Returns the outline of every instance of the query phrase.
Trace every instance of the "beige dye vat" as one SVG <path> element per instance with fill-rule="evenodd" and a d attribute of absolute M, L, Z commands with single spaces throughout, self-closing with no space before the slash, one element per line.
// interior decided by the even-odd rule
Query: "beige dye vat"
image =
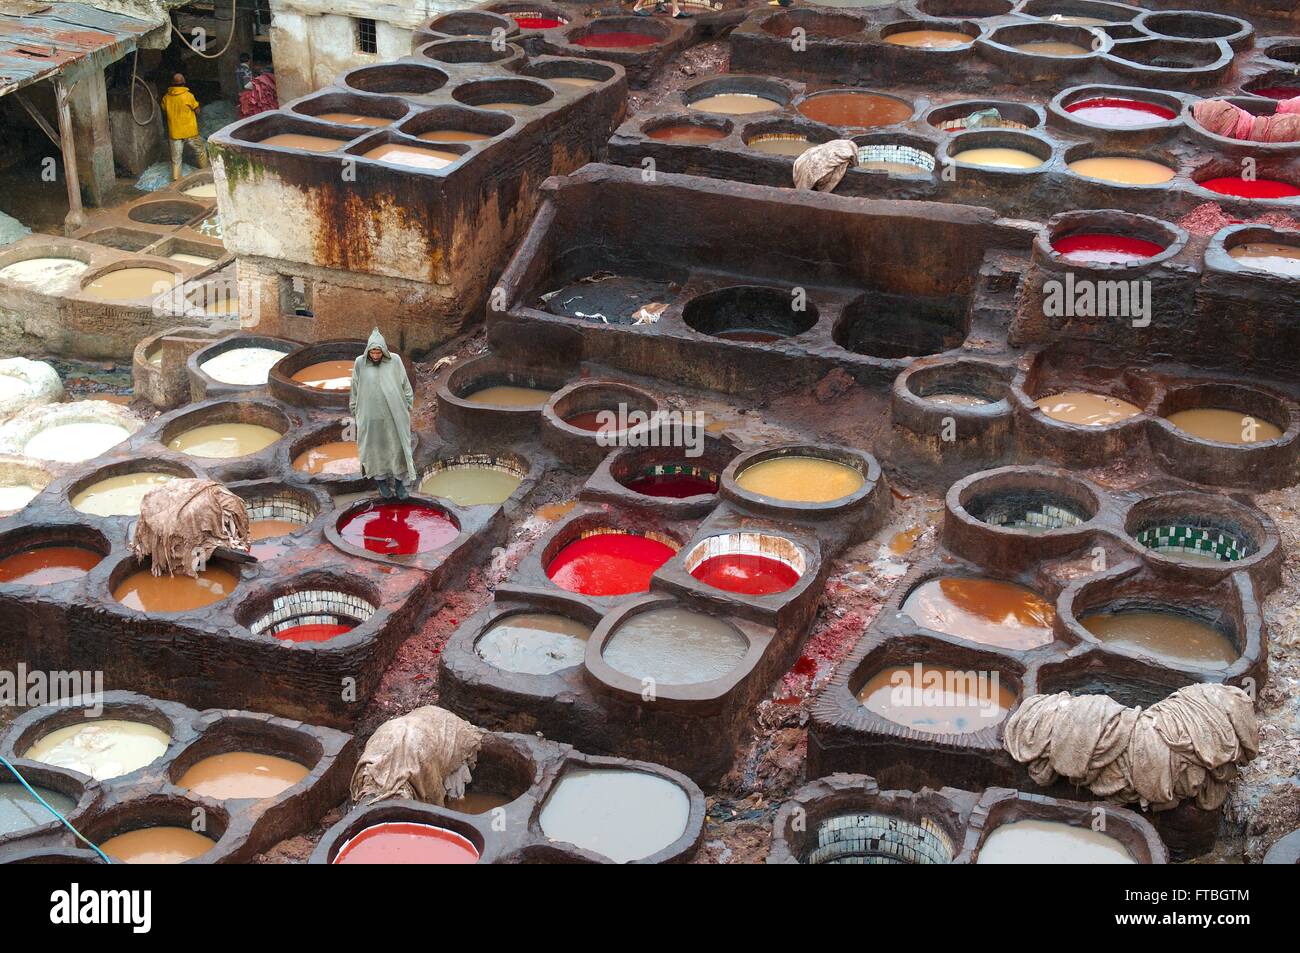
<path fill-rule="evenodd" d="M 1073 43 L 1058 41 L 1032 41 L 1016 45 L 1015 49 L 1031 54 L 1074 57 L 1087 55 L 1092 52 L 1088 47 Z"/>
<path fill-rule="evenodd" d="M 490 134 L 457 129 L 438 129 L 427 131 L 418 135 L 416 138 L 426 141 L 443 143 L 483 141 L 493 138 Z"/>
<path fill-rule="evenodd" d="M 549 390 L 508 385 L 493 385 L 476 390 L 464 398 L 467 402 L 485 405 L 511 407 L 542 407 L 554 392 Z"/>
<path fill-rule="evenodd" d="M 1088 426 L 1106 426 L 1128 419 L 1141 413 L 1142 409 L 1124 400 L 1106 395 L 1079 390 L 1067 390 L 1040 398 L 1035 402 L 1046 416 L 1062 422 Z"/>
<path fill-rule="evenodd" d="M 314 152 L 327 152 L 336 150 L 345 144 L 346 140 L 328 137 L 287 133 L 273 135 L 260 141 L 260 145 L 276 146 Z"/>
<path fill-rule="evenodd" d="M 388 126 L 392 120 L 384 117 L 372 116 L 348 112 L 328 112 L 317 115 L 316 119 L 348 125 L 354 125 L 370 127 Z"/>
<path fill-rule="evenodd" d="M 320 444 L 304 451 L 295 457 L 292 464 L 295 470 L 312 475 L 333 475 L 338 476 L 357 475 L 361 473 L 358 444 L 354 441 L 333 441 Z"/>
<path fill-rule="evenodd" d="M 986 671 L 964 671 L 946 666 L 916 662 L 910 665 L 889 666 L 871 676 L 857 694 L 858 701 L 867 709 L 894 723 L 928 734 L 965 734 L 998 724 L 1006 717 L 1016 700 L 1015 693 L 1002 683 L 999 673 Z"/>
<path fill-rule="evenodd" d="M 1165 184 L 1175 177 L 1175 170 L 1163 164 L 1145 159 L 1126 157 L 1093 157 L 1070 162 L 1067 167 L 1075 173 L 1090 179 L 1116 184 L 1142 186 Z"/>
<path fill-rule="evenodd" d="M 565 770 L 543 804 L 538 820 L 542 833 L 552 841 L 564 842 L 595 852 L 620 864 L 643 859 L 671 845 L 685 833 L 690 814 L 690 799 L 681 787 L 662 777 L 632 770 L 571 767 Z"/>
<path fill-rule="evenodd" d="M 292 375 L 292 380 L 302 385 L 322 390 L 350 390 L 354 360 L 348 359 L 335 359 L 311 364 L 299 370 Z"/>
<path fill-rule="evenodd" d="M 273 429 L 260 425 L 240 423 L 219 423 L 199 426 L 187 431 L 172 439 L 168 444 L 168 448 L 193 456 L 227 459 L 240 457 L 259 452 L 279 440 L 282 435 Z"/>
<path fill-rule="evenodd" d="M 944 577 L 925 581 L 910 592 L 900 611 L 919 625 L 932 630 L 983 644 L 1024 651 L 1053 642 L 1054 606 L 1036 593 L 1022 586 L 992 579 L 960 577 Z"/>
<path fill-rule="evenodd" d="M 183 253 L 176 253 L 167 256 L 169 260 L 198 265 L 207 265 L 212 263 L 216 260 L 215 258 Z"/>
<path fill-rule="evenodd" d="M 1227 251 L 1229 256 L 1233 258 L 1243 267 L 1265 271 L 1289 277 L 1300 277 L 1300 246 L 1263 242 L 1253 242 L 1235 246 Z"/>
<path fill-rule="evenodd" d="M 476 641 L 475 650 L 482 659 L 500 670 L 531 675 L 547 675 L 582 664 L 587 641 L 592 631 L 590 627 L 573 619 L 551 613 L 526 612 L 513 614 L 497 621 Z"/>
<path fill-rule="evenodd" d="M 154 489 L 176 478 L 174 474 L 156 471 L 139 471 L 98 481 L 75 495 L 71 500 L 73 508 L 83 513 L 100 516 L 139 516 L 142 498 Z"/>
<path fill-rule="evenodd" d="M 226 570 L 209 566 L 198 573 L 197 577 L 181 576 L 154 576 L 148 568 L 133 573 L 115 587 L 112 594 L 118 602 L 129 608 L 150 614 L 190 611 L 213 604 L 227 597 L 238 585 L 238 577 Z"/>
<path fill-rule="evenodd" d="M 938 392 L 925 395 L 923 399 L 929 402 L 947 406 L 971 407 L 988 405 L 993 402 L 986 398 L 968 394 L 953 392 Z"/>
<path fill-rule="evenodd" d="M 954 31 L 932 30 L 909 30 L 899 32 L 886 37 L 887 42 L 896 45 L 914 48 L 934 50 L 955 49 L 968 46 L 973 42 L 973 38 L 963 33 Z"/>
<path fill-rule="evenodd" d="M 876 172 L 895 175 L 908 175 L 927 174 L 931 171 L 921 166 L 902 162 L 879 160 L 868 160 L 857 165 L 857 169 L 866 172 Z"/>
<path fill-rule="evenodd" d="M 1171 611 L 1134 609 L 1115 612 L 1100 612 L 1081 617 L 1080 624 L 1104 643 L 1152 657 L 1163 663 L 1210 669 L 1223 667 L 1235 661 L 1240 654 L 1232 641 L 1217 628 L 1199 620 Z"/>
<path fill-rule="evenodd" d="M 725 677 L 740 663 L 748 649 L 748 641 L 729 623 L 708 615 L 679 607 L 668 607 L 637 613 L 622 622 L 604 646 L 603 659 L 612 668 L 634 679 L 652 679 L 655 683 L 667 685 L 699 684 Z"/>
<path fill-rule="evenodd" d="M 284 357 L 286 352 L 269 348 L 255 347 L 246 347 L 227 350 L 201 363 L 200 369 L 215 381 L 236 386 L 259 386 L 267 383 L 271 367 Z"/>
<path fill-rule="evenodd" d="M 58 462 L 80 462 L 100 455 L 129 437 L 129 431 L 119 424 L 102 422 L 73 422 L 50 426 L 39 431 L 26 442 L 22 452 L 27 456 Z"/>
<path fill-rule="evenodd" d="M 1180 429 L 1200 439 L 1238 445 L 1246 445 L 1279 438 L 1283 431 L 1275 424 L 1238 411 L 1218 408 L 1196 408 L 1170 414 L 1166 419 Z"/>
<path fill-rule="evenodd" d="M 550 82 L 573 87 L 584 88 L 589 88 L 597 85 L 602 81 L 593 78 L 572 76 L 570 77 L 547 77 Z"/>
<path fill-rule="evenodd" d="M 1090 828 L 1043 820 L 1020 820 L 998 826 L 986 837 L 977 857 L 976 864 L 1135 864 L 1135 860 L 1121 842 Z"/>
<path fill-rule="evenodd" d="M 250 531 L 250 538 L 253 543 L 292 534 L 303 528 L 303 525 L 287 520 L 266 519 L 250 521 L 249 527 Z"/>
<path fill-rule="evenodd" d="M 282 757 L 262 753 L 238 751 L 219 754 L 203 759 L 189 768 L 175 784 L 181 788 L 200 796 L 221 800 L 238 799 L 263 799 L 277 796 L 306 777 L 309 771 L 306 766 Z"/>
<path fill-rule="evenodd" d="M 170 742 L 170 734 L 147 723 L 118 719 L 100 719 L 92 721 L 81 721 L 46 734 L 27 750 L 23 756 L 28 759 L 76 771 L 99 780 L 105 780 L 125 775 L 151 764 L 164 754 Z"/>
<path fill-rule="evenodd" d="M 515 492 L 522 480 L 522 476 L 516 472 L 502 468 L 476 464 L 461 464 L 442 468 L 431 473 L 423 479 L 420 485 L 421 493 L 446 499 L 460 506 L 481 505 L 498 505 L 505 502 Z"/>
<path fill-rule="evenodd" d="M 508 795 L 486 792 L 476 792 L 466 791 L 461 798 L 449 798 L 445 800 L 444 805 L 447 809 L 467 814 L 484 814 L 510 803 L 516 799 Z"/>
<path fill-rule="evenodd" d="M 177 274 L 159 268 L 145 267 L 127 267 L 103 274 L 86 284 L 82 290 L 83 296 L 96 300 L 111 302 L 139 301 L 154 298 L 171 290 L 180 279 Z"/>
<path fill-rule="evenodd" d="M 802 503 L 825 503 L 846 497 L 858 491 L 866 481 L 857 469 L 834 461 L 815 457 L 790 455 L 768 459 L 748 467 L 737 476 L 736 482 L 744 490 L 776 499 Z"/>
<path fill-rule="evenodd" d="M 780 104 L 764 97 L 751 93 L 723 93 L 702 98 L 689 104 L 689 108 L 698 111 L 731 115 L 746 115 L 774 111 L 780 108 Z"/>
<path fill-rule="evenodd" d="M 177 864 L 196 859 L 215 847 L 215 841 L 184 827 L 160 826 L 139 829 L 115 836 L 98 845 L 102 851 L 118 862 L 129 864 Z"/>
<path fill-rule="evenodd" d="M 182 190 L 182 194 L 196 198 L 216 198 L 216 190 L 215 183 L 210 182 L 191 186 Z"/>
<path fill-rule="evenodd" d="M 774 135 L 754 139 L 747 143 L 748 148 L 755 151 L 768 154 L 792 157 L 798 157 L 814 145 L 811 141 L 801 136 L 792 136 Z"/>
<path fill-rule="evenodd" d="M 987 168 L 1032 169 L 1042 166 L 1046 161 L 1025 150 L 1001 147 L 983 147 L 961 150 L 952 156 L 953 161 Z"/>
<path fill-rule="evenodd" d="M 367 158 L 407 167 L 429 170 L 443 169 L 463 157 L 458 153 L 395 143 L 387 143 L 367 151 L 362 155 Z"/>

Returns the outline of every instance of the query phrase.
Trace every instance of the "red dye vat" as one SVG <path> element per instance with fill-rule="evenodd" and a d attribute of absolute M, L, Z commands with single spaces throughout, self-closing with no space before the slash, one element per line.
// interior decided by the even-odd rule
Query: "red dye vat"
<path fill-rule="evenodd" d="M 629 481 L 625 484 L 627 488 L 641 494 L 654 497 L 681 499 L 699 495 L 716 493 L 716 483 L 705 476 L 685 473 L 662 473 L 664 474 L 645 475 Z"/>
<path fill-rule="evenodd" d="M 475 864 L 479 859 L 479 852 L 469 840 L 454 832 L 429 825 L 405 822 L 387 822 L 366 828 L 345 843 L 332 862 L 339 865 L 360 864 L 409 865 L 422 864 Z"/>
<path fill-rule="evenodd" d="M 674 555 L 674 550 L 665 544 L 641 535 L 626 533 L 601 533 L 576 540 L 563 548 L 547 566 L 547 575 L 555 584 L 568 591 L 595 596 L 619 595 L 648 591 L 651 575 Z"/>
<path fill-rule="evenodd" d="M 727 136 L 723 130 L 712 127 L 688 123 L 676 123 L 651 129 L 647 134 L 651 139 L 688 144 L 705 144 L 723 139 Z"/>
<path fill-rule="evenodd" d="M 446 514 L 435 508 L 417 502 L 394 502 L 390 503 L 371 503 L 351 516 L 338 530 L 344 542 L 370 551 L 386 555 L 406 555 L 434 550 L 451 542 L 459 533 L 458 527 Z"/>
<path fill-rule="evenodd" d="M 1279 86 L 1255 89 L 1251 92 L 1255 95 L 1277 100 L 1285 100 L 1300 97 L 1300 87 Z"/>
<path fill-rule="evenodd" d="M 769 557 L 751 554 L 727 554 L 706 559 L 692 570 L 693 577 L 712 587 L 734 593 L 750 595 L 764 595 L 785 592 L 796 584 L 800 578 L 795 569 L 780 561 Z"/>
<path fill-rule="evenodd" d="M 563 418 L 566 423 L 577 428 L 594 432 L 616 429 L 617 424 L 609 419 L 610 411 L 602 410 L 582 412 Z"/>
<path fill-rule="evenodd" d="M 76 579 L 84 576 L 102 560 L 102 554 L 81 547 L 63 546 L 48 546 L 17 553 L 0 560 L 0 583 L 32 585 L 47 585 Z"/>
<path fill-rule="evenodd" d="M 1063 257 L 1075 261 L 1093 264 L 1118 264 L 1143 260 L 1162 253 L 1165 249 L 1157 243 L 1127 236 L 1101 233 L 1084 233 L 1058 238 L 1052 242 L 1052 249 Z"/>
<path fill-rule="evenodd" d="M 283 629 L 273 633 L 276 639 L 296 643 L 313 643 L 327 641 L 343 633 L 351 630 L 354 626 L 342 624 L 300 624 Z"/>
<path fill-rule="evenodd" d="M 590 34 L 576 40 L 576 44 L 584 47 L 595 48 L 632 48 L 658 44 L 660 39 L 645 34 L 622 31 L 613 31 Z"/>
<path fill-rule="evenodd" d="M 1172 110 L 1157 104 L 1122 98 L 1099 97 L 1079 101 L 1066 107 L 1066 111 L 1082 119 L 1102 125 L 1113 126 L 1132 126 L 1149 124 L 1157 120 L 1170 121 L 1177 118 L 1177 114 Z"/>
<path fill-rule="evenodd" d="M 1203 187 L 1221 194 L 1251 199 L 1271 199 L 1292 197 L 1300 195 L 1300 188 L 1279 180 L 1257 179 L 1250 180 L 1240 177 L 1216 177 L 1200 182 Z"/>
<path fill-rule="evenodd" d="M 516 15 L 513 18 L 521 29 L 546 29 L 556 27 L 562 25 L 564 21 L 554 18 L 535 16 L 528 16 Z"/>

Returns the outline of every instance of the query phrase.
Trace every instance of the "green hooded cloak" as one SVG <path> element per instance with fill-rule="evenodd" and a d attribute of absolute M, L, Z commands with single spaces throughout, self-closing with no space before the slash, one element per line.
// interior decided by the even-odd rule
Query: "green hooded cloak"
<path fill-rule="evenodd" d="M 376 328 L 371 333 L 364 352 L 355 360 L 351 376 L 350 410 L 356 425 L 359 454 L 363 475 L 373 478 L 397 478 L 406 482 L 414 481 L 416 474 L 412 456 L 410 414 L 414 396 L 412 387 L 400 357 L 391 354 L 380 331 Z M 384 355 L 377 365 L 368 360 L 369 351 L 377 346 Z"/>

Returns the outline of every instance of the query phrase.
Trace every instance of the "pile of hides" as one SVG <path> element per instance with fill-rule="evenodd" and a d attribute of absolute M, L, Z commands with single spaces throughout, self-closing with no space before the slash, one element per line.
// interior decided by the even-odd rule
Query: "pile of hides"
<path fill-rule="evenodd" d="M 177 479 L 164 484 L 146 494 L 142 500 L 139 520 L 131 544 L 131 551 L 137 558 L 150 560 L 152 575 L 183 575 L 195 577 L 216 549 L 223 548 L 247 552 L 251 546 L 248 516 L 244 501 L 220 484 L 210 480 L 192 479 Z"/>
<path fill-rule="evenodd" d="M 239 93 L 238 118 L 245 118 L 266 111 L 277 109 L 279 104 L 274 73 L 262 73 L 254 78 L 250 88 Z"/>
<path fill-rule="evenodd" d="M 1182 800 L 1192 798 L 1201 809 L 1217 810 L 1226 798 L 1229 783 L 1258 752 L 1258 727 L 1251 698 L 1239 688 L 1218 684 L 1196 684 L 1177 691 L 1149 708 L 1127 708 L 1106 695 L 1073 696 L 1068 693 L 1029 696 L 1006 723 L 1004 746 L 1017 762 L 1028 764 L 1029 774 L 1038 785 L 1047 786 L 1060 777 L 1090 789 L 1093 794 L 1122 803 L 1135 803 L 1158 810 L 1172 809 Z"/>
<path fill-rule="evenodd" d="M 854 141 L 841 139 L 810 147 L 795 160 L 793 171 L 795 189 L 831 192 L 837 187 L 850 166 L 856 163 L 859 149 Z"/>
<path fill-rule="evenodd" d="M 472 777 L 484 731 L 450 712 L 435 706 L 426 706 L 385 722 L 372 736 L 358 762 L 351 781 L 351 797 L 356 804 L 370 804 L 391 798 L 412 799 L 442 807 L 447 799 L 460 798 Z"/>
<path fill-rule="evenodd" d="M 171 166 L 169 162 L 158 162 L 150 165 L 142 172 L 135 184 L 136 190 L 144 192 L 152 192 L 169 186 L 173 183 Z M 195 167 L 183 162 L 181 172 L 182 177 L 190 175 L 197 171 Z"/>
<path fill-rule="evenodd" d="M 1193 105 L 1194 119 L 1209 132 L 1221 136 L 1245 141 L 1266 142 L 1291 142 L 1300 140 L 1300 98 L 1279 101 L 1273 116 L 1256 116 L 1225 100 L 1213 99 L 1203 100 Z"/>

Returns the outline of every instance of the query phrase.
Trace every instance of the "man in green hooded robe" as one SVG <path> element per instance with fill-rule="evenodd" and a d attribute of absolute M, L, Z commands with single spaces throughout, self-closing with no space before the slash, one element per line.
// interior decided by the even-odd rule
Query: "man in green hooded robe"
<path fill-rule="evenodd" d="M 390 353 L 381 332 L 376 328 L 370 333 L 365 352 L 355 360 L 351 377 L 350 410 L 355 423 L 362 473 L 376 481 L 380 495 L 385 498 L 407 498 L 407 484 L 416 479 L 412 453 L 410 415 L 414 394 L 401 358 Z"/>

